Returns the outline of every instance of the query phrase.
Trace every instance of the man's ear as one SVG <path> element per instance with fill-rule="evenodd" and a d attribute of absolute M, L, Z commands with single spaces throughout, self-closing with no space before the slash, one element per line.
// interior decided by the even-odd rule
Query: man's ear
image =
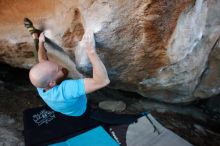
<path fill-rule="evenodd" d="M 50 86 L 48 87 L 52 87 L 51 88 L 55 86 L 56 86 L 56 81 L 50 81 L 48 85 Z"/>

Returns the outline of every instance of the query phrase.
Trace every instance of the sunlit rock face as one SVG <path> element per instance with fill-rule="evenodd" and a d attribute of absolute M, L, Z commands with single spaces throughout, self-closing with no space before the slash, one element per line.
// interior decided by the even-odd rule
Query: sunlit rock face
<path fill-rule="evenodd" d="M 220 93 L 219 85 L 220 85 L 219 71 L 217 65 L 220 59 L 214 59 L 219 57 L 218 44 L 213 48 L 217 41 L 220 33 L 220 8 L 219 10 L 220 1 L 216 0 L 159 0 L 110 0 L 112 1 L 102 0 L 58 1 L 46 1 L 42 0 L 34 1 L 21 0 L 18 2 L 10 1 L 0 2 L 1 9 L 0 24 L 0 29 L 1 33 L 0 40 L 0 61 L 11 65 L 25 68 L 29 68 L 36 63 L 32 52 L 33 46 L 31 37 L 27 31 L 23 26 L 23 18 L 28 17 L 33 20 L 37 27 L 43 26 L 46 31 L 46 35 L 59 45 L 63 47 L 66 52 L 76 63 L 76 65 L 85 71 L 91 71 L 89 62 L 85 55 L 84 46 L 83 35 L 90 31 L 94 32 L 97 52 L 106 66 L 111 82 L 110 87 L 123 90 L 136 92 L 146 97 L 170 103 L 176 103 L 189 102 L 199 98 L 206 98 Z"/>

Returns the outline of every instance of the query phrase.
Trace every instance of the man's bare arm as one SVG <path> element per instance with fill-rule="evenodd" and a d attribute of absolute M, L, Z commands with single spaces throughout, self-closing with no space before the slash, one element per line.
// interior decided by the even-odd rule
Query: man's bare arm
<path fill-rule="evenodd" d="M 48 59 L 48 58 L 44 44 L 45 42 L 45 38 L 43 33 L 41 33 L 39 39 L 39 43 L 38 58 L 39 63 L 40 62 L 47 61 Z"/>
<path fill-rule="evenodd" d="M 110 82 L 106 69 L 104 65 L 99 57 L 96 52 L 91 42 L 87 42 L 87 46 L 86 51 L 89 59 L 93 67 L 93 77 L 91 78 L 84 78 L 85 86 L 86 93 L 90 93 L 94 91 L 104 87 L 108 85 Z"/>

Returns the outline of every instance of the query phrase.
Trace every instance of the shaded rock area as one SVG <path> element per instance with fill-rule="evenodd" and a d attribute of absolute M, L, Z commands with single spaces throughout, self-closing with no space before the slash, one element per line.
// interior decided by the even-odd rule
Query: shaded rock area
<path fill-rule="evenodd" d="M 93 93 L 88 95 L 89 103 L 92 108 L 98 108 L 99 104 L 106 101 L 119 101 L 123 101 L 126 105 L 126 109 L 117 113 L 127 113 L 131 114 L 138 113 L 145 111 L 151 112 L 152 114 L 161 124 L 170 129 L 191 143 L 196 146 L 215 146 L 220 144 L 220 131 L 219 127 L 220 123 L 219 96 L 214 97 L 206 100 L 195 102 L 193 104 L 185 105 L 171 104 L 163 103 L 152 100 L 147 100 L 135 93 L 127 92 L 106 88 Z M 24 145 L 22 133 L 23 128 L 22 115 L 23 110 L 28 109 L 26 108 L 36 107 L 44 105 L 43 101 L 38 97 L 36 90 L 30 83 L 28 79 L 28 70 L 20 69 L 16 68 L 12 68 L 7 65 L 1 64 L 0 77 L 0 128 L 2 131 L 0 133 L 0 144 L 5 145 L 4 144 L 20 146 Z M 118 102 L 116 102 L 117 106 Z"/>
<path fill-rule="evenodd" d="M 0 145 L 3 146 L 24 146 L 24 142 L 22 136 L 22 129 L 23 125 L 21 125 L 22 123 L 16 121 L 12 118 L 6 115 L 2 114 L 0 114 Z"/>
<path fill-rule="evenodd" d="M 82 41 L 83 35 L 90 31 L 94 31 L 97 51 L 107 68 L 111 81 L 110 87 L 116 89 L 135 92 L 140 94 L 145 97 L 169 103 L 186 103 L 194 101 L 201 98 L 208 98 L 220 93 L 219 86 L 220 86 L 218 66 L 219 62 L 218 58 L 219 54 L 217 42 L 220 35 L 220 1 L 218 0 L 157 0 L 152 1 L 148 0 L 137 0 L 133 1 L 127 0 L 122 1 L 114 0 L 109 1 L 105 0 L 82 0 L 62 1 L 28 0 L 10 1 L 0 1 L 1 10 L 0 23 L 0 62 L 6 63 L 21 68 L 29 68 L 36 63 L 34 57 L 32 40 L 29 34 L 23 26 L 22 21 L 24 17 L 28 17 L 33 20 L 37 27 L 44 27 L 47 36 L 59 45 L 63 47 L 65 51 L 75 62 L 77 67 L 79 67 L 87 73 L 91 72 L 90 64 L 85 54 Z M 58 55 L 59 59 L 66 56 Z"/>
<path fill-rule="evenodd" d="M 212 58 L 212 59 L 208 61 L 208 65 L 204 72 L 202 76 L 201 83 L 198 87 L 195 93 L 194 93 L 195 95 L 200 97 L 201 98 L 207 98 L 208 95 L 212 95 L 213 96 L 218 94 L 220 89 L 219 83 L 220 81 L 220 70 L 219 65 L 220 55 L 219 57 L 220 51 L 220 39 L 218 39 L 215 44 L 213 48 L 213 50 L 211 54 L 210 53 L 210 58 Z"/>
<path fill-rule="evenodd" d="M 42 103 L 37 96 L 35 90 L 30 83 L 28 79 L 28 74 L 27 70 L 23 70 L 15 68 L 12 68 L 5 65 L 1 65 L 0 68 L 1 68 L 0 73 L 0 145 L 3 146 L 24 146 L 24 139 L 22 133 L 23 127 L 23 123 L 22 119 L 23 111 L 27 108 L 38 106 L 43 104 Z"/>

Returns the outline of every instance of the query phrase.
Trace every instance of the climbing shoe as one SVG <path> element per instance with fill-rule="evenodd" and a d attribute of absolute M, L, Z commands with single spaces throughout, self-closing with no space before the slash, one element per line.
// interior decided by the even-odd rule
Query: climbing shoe
<path fill-rule="evenodd" d="M 32 21 L 27 18 L 24 18 L 24 26 L 27 28 L 31 35 L 34 33 L 37 33 L 38 35 L 42 32 L 34 27 L 32 22 L 30 22 Z"/>

